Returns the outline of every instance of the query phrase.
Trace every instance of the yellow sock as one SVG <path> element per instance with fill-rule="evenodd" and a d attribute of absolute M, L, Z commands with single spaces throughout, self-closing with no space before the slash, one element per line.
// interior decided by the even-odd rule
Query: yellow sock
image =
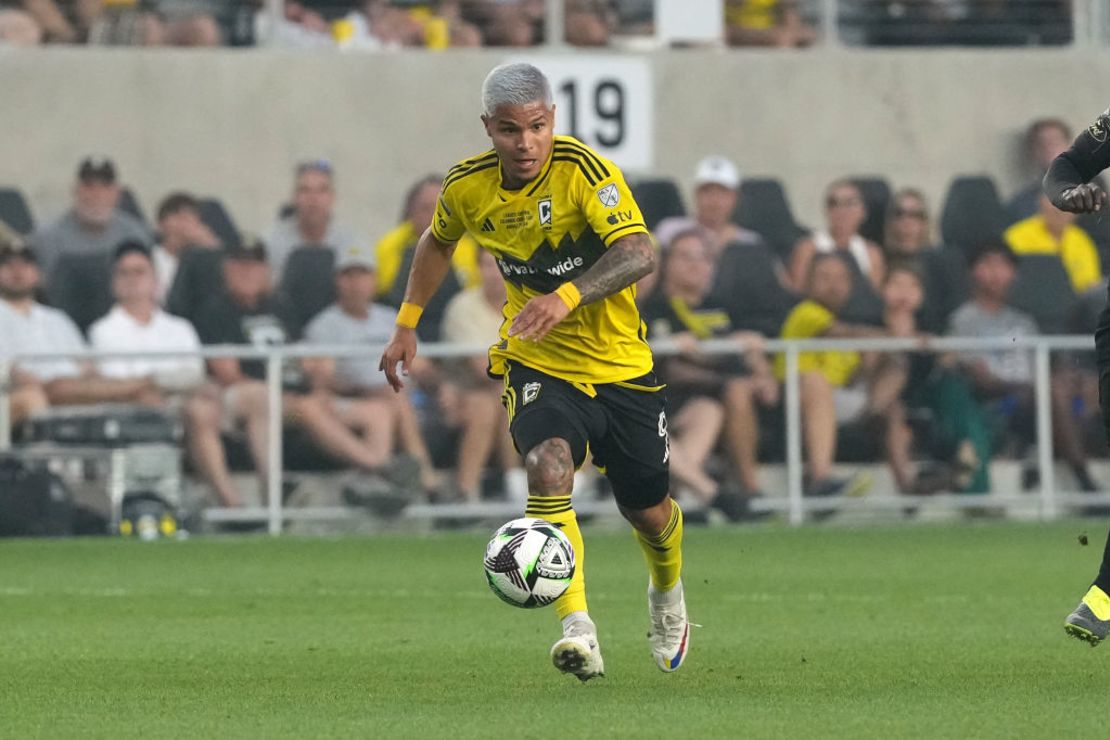
<path fill-rule="evenodd" d="M 670 518 L 662 533 L 653 537 L 634 530 L 635 534 L 643 552 L 649 568 L 652 585 L 659 591 L 669 591 L 676 585 L 681 574 L 682 560 L 681 546 L 683 531 L 683 518 L 681 510 L 677 503 L 671 499 L 672 508 Z"/>
<path fill-rule="evenodd" d="M 529 495 L 524 516 L 539 518 L 559 526 L 570 541 L 575 554 L 575 571 L 568 589 L 554 604 L 557 615 L 561 619 L 576 611 L 587 611 L 587 603 L 585 593 L 584 566 L 585 553 L 583 540 L 571 502 L 571 496 L 543 496 Z"/>

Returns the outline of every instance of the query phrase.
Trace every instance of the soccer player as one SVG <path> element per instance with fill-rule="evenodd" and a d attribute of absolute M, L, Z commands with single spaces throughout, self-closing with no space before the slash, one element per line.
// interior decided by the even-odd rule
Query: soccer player
<path fill-rule="evenodd" d="M 482 86 L 483 123 L 494 148 L 455 165 L 445 178 L 432 225 L 419 240 L 393 337 L 379 363 L 394 389 L 402 388 L 397 365 L 407 374 L 417 350 L 415 328 L 423 307 L 450 268 L 454 244 L 467 232 L 495 256 L 508 290 L 500 339 L 489 351 L 489 373 L 504 380 L 504 400 L 515 445 L 524 458 L 530 490 L 525 514 L 559 525 L 574 545 L 577 567 L 569 589 L 554 605 L 564 633 L 550 651 L 555 667 L 586 681 L 605 672 L 595 626 L 587 611 L 583 542 L 571 500 L 574 473 L 588 455 L 610 480 L 621 513 L 632 525 L 651 572 L 648 593 L 651 653 L 663 672 L 679 669 L 687 653 L 689 630 L 681 580 L 683 514 L 668 492 L 668 442 L 664 398 L 636 304 L 634 283 L 653 270 L 653 248 L 641 214 L 618 167 L 572 137 L 553 135 L 554 107 L 549 82 L 535 66 L 517 63 L 496 67 Z"/>
<path fill-rule="evenodd" d="M 1058 209 L 1075 213 L 1099 212 L 1107 203 L 1107 194 L 1095 183 L 1090 182 L 1098 173 L 1110 166 L 1110 108 L 1098 117 L 1094 123 L 1077 137 L 1071 147 L 1053 161 L 1044 179 L 1044 192 Z M 1068 634 L 1096 646 L 1102 642 L 1110 631 L 1110 538 L 1108 538 L 1098 576 L 1075 610 L 1066 618 L 1065 629 Z M 1099 373 L 1099 394 L 1103 423 L 1110 438 L 1110 305 L 1101 312 L 1095 336 L 1097 361 Z"/>

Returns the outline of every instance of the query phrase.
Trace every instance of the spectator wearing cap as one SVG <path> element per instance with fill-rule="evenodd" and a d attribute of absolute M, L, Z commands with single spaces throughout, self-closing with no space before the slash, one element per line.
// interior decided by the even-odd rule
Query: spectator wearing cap
<path fill-rule="evenodd" d="M 124 242 L 114 252 L 112 262 L 112 292 L 116 303 L 107 315 L 92 324 L 89 334 L 90 343 L 95 350 L 105 352 L 136 352 L 140 351 L 195 352 L 200 349 L 200 341 L 193 326 L 183 319 L 169 315 L 160 308 L 157 296 L 158 286 L 152 254 L 146 246 L 137 242 Z M 107 378 L 150 378 L 160 390 L 172 393 L 187 392 L 199 386 L 204 380 L 203 359 L 196 357 L 141 358 L 106 358 L 97 360 L 98 371 Z"/>
<path fill-rule="evenodd" d="M 23 400 L 16 410 L 20 416 L 42 407 L 43 398 L 52 405 L 116 402 L 160 403 L 161 397 L 150 378 L 121 379 L 105 377 L 89 362 L 82 358 L 88 348 L 74 322 L 62 312 L 37 302 L 34 298 L 42 280 L 35 250 L 8 239 L 0 247 L 0 354 L 8 356 L 31 353 L 55 353 L 70 356 L 60 359 L 36 360 L 15 360 L 15 387 L 39 387 L 42 392 L 30 392 L 30 409 Z"/>
<path fill-rule="evenodd" d="M 991 242 L 982 246 L 970 256 L 972 297 L 951 316 L 948 333 L 953 336 L 1018 338 L 1039 334 L 1034 318 L 1007 304 L 1007 297 L 1016 275 L 1017 257 L 1004 242 Z M 1015 348 L 960 353 L 957 360 L 970 378 L 977 396 L 993 416 L 1003 421 L 1023 450 L 1035 440 L 1034 375 L 1032 350 Z M 1052 423 L 1057 448 L 1068 463 L 1081 488 L 1087 492 L 1098 489 L 1088 471 L 1086 455 L 1072 411 L 1069 379 L 1063 371 L 1054 370 L 1051 380 Z"/>
<path fill-rule="evenodd" d="M 198 201 L 191 194 L 177 191 L 165 197 L 158 207 L 157 220 L 159 240 L 152 253 L 157 281 L 157 297 L 160 304 L 164 304 L 177 272 L 182 255 L 188 248 L 219 248 L 220 240 L 202 220 Z"/>
<path fill-rule="evenodd" d="M 417 417 L 407 394 L 394 394 L 368 355 L 359 357 L 339 358 L 308 358 L 302 363 L 311 385 L 318 392 L 332 399 L 329 404 L 342 422 L 362 435 L 376 462 L 372 467 L 381 467 L 392 457 L 396 440 L 409 456 L 392 462 L 388 475 L 395 477 L 414 462 L 418 465 L 425 485 L 433 485 L 435 477 L 430 456 L 420 433 Z M 376 267 L 373 252 L 364 247 L 354 246 L 341 251 L 335 268 L 336 302 L 314 318 L 305 329 L 305 342 L 319 345 L 368 345 L 372 347 L 385 347 L 392 334 L 398 313 L 391 307 L 374 302 Z"/>
<path fill-rule="evenodd" d="M 126 241 L 135 241 L 149 245 L 149 235 L 141 222 L 117 208 L 121 192 L 114 163 L 110 159 L 89 157 L 81 161 L 78 169 L 72 208 L 57 221 L 41 230 L 33 237 L 32 242 L 48 281 L 58 259 L 64 255 L 102 255 L 107 261 L 116 245 Z"/>
<path fill-rule="evenodd" d="M 333 166 L 326 160 L 316 160 L 298 165 L 295 172 L 293 200 L 291 213 L 278 221 L 273 228 L 268 240 L 270 262 L 275 279 L 280 283 L 284 277 L 285 266 L 289 256 L 295 249 L 302 247 L 327 248 L 338 254 L 349 246 L 366 243 L 356 232 L 338 221 L 334 214 L 335 194 Z"/>
<path fill-rule="evenodd" d="M 245 428 L 248 444 L 260 475 L 264 478 L 268 463 L 266 440 L 269 414 L 266 384 L 266 362 L 260 359 L 215 358 L 207 363 L 214 383 L 210 393 L 197 397 L 187 407 L 187 422 L 193 431 L 190 448 L 197 466 L 226 506 L 238 506 L 241 500 L 230 479 L 220 437 L 221 430 Z M 223 264 L 224 291 L 213 296 L 199 311 L 194 323 L 203 344 L 252 345 L 261 349 L 284 344 L 289 336 L 287 312 L 272 291 L 266 246 L 256 239 L 249 237 L 226 251 Z M 303 428 L 324 452 L 345 463 L 367 471 L 376 471 L 388 462 L 367 442 L 353 433 L 335 414 L 328 394 L 312 392 L 297 363 L 289 361 L 283 369 L 283 410 L 287 422 Z"/>

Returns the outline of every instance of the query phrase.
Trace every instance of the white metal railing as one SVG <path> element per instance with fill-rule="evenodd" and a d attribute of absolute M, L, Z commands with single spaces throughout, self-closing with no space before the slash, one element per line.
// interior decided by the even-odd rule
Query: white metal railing
<path fill-rule="evenodd" d="M 888 501 L 829 499 L 808 499 L 803 496 L 802 420 L 798 369 L 800 353 L 813 351 L 846 350 L 882 352 L 970 352 L 1027 350 L 1033 353 L 1037 459 L 1040 471 L 1039 512 L 1044 520 L 1058 517 L 1062 502 L 1092 504 L 1110 500 L 1110 496 L 1062 496 L 1055 488 L 1050 386 L 1051 354 L 1055 351 L 1093 351 L 1093 339 L 1088 336 L 976 337 L 773 340 L 763 342 L 764 350 L 785 355 L 784 401 L 786 442 L 787 498 L 760 502 L 763 508 L 786 511 L 790 525 L 803 524 L 808 512 L 876 506 L 905 506 L 923 497 L 903 495 Z M 313 357 L 364 358 L 376 364 L 383 348 L 379 346 L 323 345 L 298 344 L 263 348 L 231 345 L 209 346 L 198 351 L 151 352 L 22 353 L 0 357 L 0 451 L 11 450 L 10 382 L 12 366 L 19 361 L 70 359 L 215 358 L 265 359 L 269 405 L 269 465 L 265 508 L 216 509 L 205 512 L 210 520 L 267 522 L 270 534 L 280 534 L 286 521 L 313 519 L 341 519 L 349 509 L 286 509 L 282 501 L 282 367 L 285 360 Z M 992 492 L 984 496 L 928 496 L 927 500 L 956 508 L 1029 502 L 1029 497 Z M 419 355 L 437 360 L 486 354 L 488 345 L 433 343 L 420 345 Z M 424 515 L 434 511 L 444 515 L 504 512 L 504 505 L 412 507 L 410 514 Z M 736 354 L 744 347 L 730 340 L 709 340 L 699 345 L 706 354 Z M 652 343 L 656 356 L 676 355 L 679 348 L 670 341 Z M 587 502 L 580 506 L 584 512 L 598 507 Z"/>

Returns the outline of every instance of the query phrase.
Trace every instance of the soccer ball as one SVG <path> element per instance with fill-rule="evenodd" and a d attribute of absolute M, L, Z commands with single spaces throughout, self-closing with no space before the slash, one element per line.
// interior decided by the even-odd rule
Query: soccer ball
<path fill-rule="evenodd" d="M 484 562 L 484 568 L 489 587 L 501 599 L 514 607 L 533 608 L 549 605 L 566 591 L 575 571 L 575 557 L 573 548 L 568 538 L 557 526 L 538 518 L 519 518 L 506 523 L 496 531 L 486 547 Z"/>

